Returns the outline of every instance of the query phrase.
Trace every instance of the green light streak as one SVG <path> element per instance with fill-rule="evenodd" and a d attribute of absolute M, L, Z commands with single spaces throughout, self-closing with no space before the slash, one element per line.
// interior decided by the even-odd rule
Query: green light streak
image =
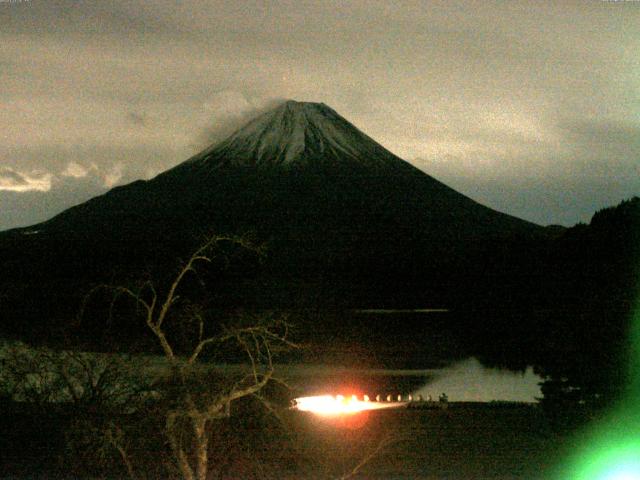
<path fill-rule="evenodd" d="M 558 480 L 640 480 L 640 294 L 636 302 L 635 312 L 631 325 L 628 365 L 628 388 L 626 397 L 604 420 L 591 427 L 588 432 L 583 432 L 582 444 L 577 453 L 558 476 Z"/>
<path fill-rule="evenodd" d="M 640 401 L 640 294 L 637 303 L 635 315 L 633 321 L 631 336 L 630 368 L 629 372 L 630 380 L 630 390 L 629 395 L 630 399 L 637 402 Z M 640 403 L 636 403 L 636 408 L 640 408 Z"/>
<path fill-rule="evenodd" d="M 621 422 L 617 428 L 613 423 L 609 425 L 609 431 L 598 438 L 592 437 L 589 442 L 590 446 L 582 451 L 574 460 L 574 464 L 560 475 L 561 479 L 584 480 L 640 480 L 640 437 L 637 430 L 638 424 L 636 418 L 636 422 L 631 423 Z"/>

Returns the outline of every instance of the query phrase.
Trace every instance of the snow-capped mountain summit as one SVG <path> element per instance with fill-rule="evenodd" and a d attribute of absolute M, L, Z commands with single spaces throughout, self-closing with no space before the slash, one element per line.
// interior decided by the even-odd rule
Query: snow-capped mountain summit
<path fill-rule="evenodd" d="M 353 165 L 376 169 L 394 167 L 401 160 L 358 129 L 328 106 L 322 103 L 300 102 L 291 100 L 283 103 L 278 107 L 259 116 L 237 131 L 221 143 L 215 144 L 188 160 L 186 164 L 217 166 L 226 165 L 268 167 L 276 166 L 291 167 L 321 162 L 325 164 L 342 164 L 347 162 Z"/>
<path fill-rule="evenodd" d="M 237 286 L 249 303 L 269 306 L 311 301 L 317 294 L 330 303 L 358 305 L 439 303 L 466 284 L 475 289 L 491 275 L 493 284 L 506 270 L 512 245 L 527 245 L 544 235 L 544 228 L 483 206 L 395 156 L 324 104 L 289 101 L 253 120 L 226 139 L 152 179 L 121 186 L 70 209 L 41 224 L 0 234 L 0 264 L 9 280 L 27 274 L 47 285 L 34 294 L 74 295 L 79 285 L 107 282 L 114 271 L 129 271 L 135 274 L 150 268 L 161 270 L 191 252 L 207 233 L 249 235 L 269 246 L 261 277 L 249 286 Z"/>
<path fill-rule="evenodd" d="M 120 187 L 68 210 L 37 227 L 42 232 L 59 231 L 71 236 L 76 229 L 85 235 L 93 229 L 111 237 L 114 225 L 126 226 L 129 231 L 144 235 L 139 229 L 165 231 L 171 226 L 172 233 L 181 236 L 177 229 L 209 228 L 219 231 L 234 229 L 261 230 L 268 236 L 279 235 L 286 230 L 296 237 L 309 228 L 311 218 L 317 223 L 330 222 L 331 228 L 319 227 L 324 236 L 333 231 L 341 241 L 346 232 L 348 238 L 364 240 L 363 235 L 377 237 L 381 228 L 387 238 L 393 237 L 405 244 L 407 239 L 433 247 L 435 238 L 463 245 L 466 239 L 534 231 L 538 226 L 490 209 L 457 192 L 393 154 L 323 103 L 287 101 L 251 121 L 224 140 L 148 181 L 138 181 Z"/>

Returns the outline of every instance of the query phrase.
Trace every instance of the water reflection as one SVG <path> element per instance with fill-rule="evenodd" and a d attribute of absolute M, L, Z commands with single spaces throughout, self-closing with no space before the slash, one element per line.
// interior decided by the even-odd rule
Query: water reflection
<path fill-rule="evenodd" d="M 279 371 L 296 390 L 300 396 L 342 395 L 346 397 L 367 395 L 373 399 L 379 394 L 385 400 L 389 394 L 395 398 L 398 394 L 405 396 L 411 394 L 416 398 L 420 396 L 425 399 L 432 398 L 436 401 L 442 393 L 446 393 L 450 401 L 508 401 L 533 402 L 542 395 L 538 383 L 542 380 L 530 367 L 523 374 L 505 370 L 485 368 L 476 358 L 469 358 L 445 367 L 433 369 L 413 370 L 353 369 L 328 366 L 283 366 Z"/>
<path fill-rule="evenodd" d="M 450 401 L 508 401 L 533 402 L 542 396 L 539 384 L 542 380 L 530 366 L 523 374 L 506 370 L 486 368 L 475 358 L 470 358 L 463 361 L 455 363 L 438 371 L 431 380 L 415 392 L 426 398 L 429 394 L 435 398 L 442 392 L 446 393 Z"/>

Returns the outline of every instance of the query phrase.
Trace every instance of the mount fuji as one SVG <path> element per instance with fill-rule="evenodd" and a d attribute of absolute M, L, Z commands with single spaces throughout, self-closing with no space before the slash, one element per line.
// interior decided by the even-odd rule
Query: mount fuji
<path fill-rule="evenodd" d="M 267 262 L 243 295 L 233 288 L 235 302 L 277 305 L 308 304 L 311 298 L 346 306 L 440 304 L 486 292 L 482 286 L 510 276 L 514 263 L 527 257 L 528 248 L 547 235 L 545 228 L 483 206 L 447 186 L 394 155 L 323 103 L 288 101 L 252 121 L 221 142 L 148 181 L 139 180 L 69 209 L 41 224 L 0 233 L 0 264 L 12 284 L 39 285 L 31 292 L 47 305 L 56 304 L 86 284 L 112 278 L 115 272 L 139 273 L 183 256 L 194 248 L 206 232 L 246 234 L 268 244 Z"/>

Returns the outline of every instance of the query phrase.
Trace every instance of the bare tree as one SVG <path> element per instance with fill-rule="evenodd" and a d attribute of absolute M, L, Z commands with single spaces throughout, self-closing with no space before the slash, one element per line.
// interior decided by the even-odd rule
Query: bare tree
<path fill-rule="evenodd" d="M 144 369 L 138 361 L 134 368 L 128 355 L 109 353 L 78 352 L 73 350 L 55 350 L 44 347 L 32 347 L 20 342 L 15 342 L 5 346 L 1 353 L 3 367 L 0 371 L 0 393 L 14 405 L 35 406 L 35 414 L 56 422 L 62 433 L 59 455 L 60 464 L 68 471 L 85 468 L 84 464 L 98 463 L 104 468 L 117 467 L 118 462 L 124 466 L 132 479 L 136 478 L 120 421 L 132 412 L 140 402 L 152 394 L 149 382 L 145 382 L 141 374 Z M 74 412 L 67 417 L 61 412 Z"/>
<path fill-rule="evenodd" d="M 119 408 L 148 393 L 148 387 L 141 382 L 139 369 L 131 369 L 129 356 L 118 354 L 98 354 L 68 350 L 55 350 L 44 347 L 34 348 L 22 343 L 18 342 L 6 346 L 2 355 L 3 368 L 0 374 L 0 388 L 4 395 L 18 401 L 45 406 L 54 403 L 72 403 L 76 406 L 92 404 L 110 408 Z"/>
<path fill-rule="evenodd" d="M 147 279 L 136 287 L 102 285 L 93 290 L 86 300 L 99 290 L 107 290 L 110 315 L 121 306 L 132 306 L 163 353 L 159 377 L 152 385 L 148 380 L 159 363 L 152 358 L 147 366 L 133 365 L 132 358 L 117 354 L 98 354 L 72 351 L 28 350 L 16 350 L 9 363 L 14 391 L 37 402 L 65 402 L 84 407 L 93 404 L 116 407 L 77 418 L 72 430 L 70 452 L 87 452 L 87 457 L 79 457 L 78 462 L 98 460 L 105 466 L 132 479 L 175 476 L 188 480 L 203 480 L 223 474 L 230 465 L 219 461 L 227 455 L 215 440 L 220 427 L 232 429 L 237 423 L 227 421 L 242 400 L 254 399 L 267 410 L 275 411 L 266 392 L 276 381 L 273 357 L 279 350 L 297 347 L 289 339 L 290 326 L 285 316 L 273 313 L 252 315 L 245 313 L 224 324 L 210 315 L 203 305 L 190 300 L 191 289 L 206 265 L 226 261 L 223 251 L 218 247 L 223 243 L 262 254 L 252 243 L 242 238 L 214 236 L 207 239 L 175 272 L 164 286 Z M 363 452 L 352 456 L 336 471 L 337 464 L 315 466 L 314 473 L 330 478 L 352 478 L 357 476 L 394 441 L 385 436 L 377 441 L 370 437 L 363 441 Z M 244 366 L 231 370 L 217 368 L 211 359 L 231 351 L 244 359 Z M 160 451 L 171 452 L 170 465 L 162 465 L 152 472 L 146 462 L 162 464 L 164 455 L 151 455 Z M 191 341 L 185 346 L 180 335 L 185 328 Z M 151 433 L 163 431 L 166 442 L 157 436 Z M 256 469 L 262 468 L 259 459 L 249 459 L 256 463 Z M 316 458 L 323 459 L 327 456 L 322 451 Z M 147 415 L 149 420 L 137 421 Z"/>
<path fill-rule="evenodd" d="M 206 480 L 209 470 L 209 445 L 212 426 L 216 421 L 230 417 L 234 402 L 247 397 L 257 398 L 270 408 L 269 402 L 261 393 L 270 381 L 274 380 L 273 353 L 280 348 L 296 346 L 288 339 L 289 325 L 285 317 L 270 315 L 250 325 L 222 325 L 215 334 L 210 333 L 210 326 L 202 310 L 183 300 L 183 289 L 186 279 L 191 275 L 197 275 L 199 267 L 210 263 L 221 255 L 217 247 L 223 242 L 228 242 L 245 249 L 261 254 L 262 250 L 243 238 L 223 236 L 212 236 L 198 248 L 178 270 L 163 293 L 149 280 L 135 290 L 125 286 L 100 286 L 113 292 L 112 308 L 118 299 L 125 297 L 132 300 L 161 349 L 171 372 L 166 382 L 171 388 L 165 388 L 165 394 L 170 400 L 165 411 L 165 432 L 181 477 L 186 480 Z M 247 369 L 231 381 L 224 375 L 216 371 L 213 365 L 199 362 L 205 351 L 214 351 L 233 344 L 243 352 L 247 361 Z M 191 325 L 195 330 L 195 340 L 189 348 L 177 348 L 168 327 L 184 319 L 186 315 L 189 320 L 182 325 Z M 207 388 L 202 388 L 203 381 L 208 383 Z M 212 381 L 217 374 L 217 382 Z"/>

